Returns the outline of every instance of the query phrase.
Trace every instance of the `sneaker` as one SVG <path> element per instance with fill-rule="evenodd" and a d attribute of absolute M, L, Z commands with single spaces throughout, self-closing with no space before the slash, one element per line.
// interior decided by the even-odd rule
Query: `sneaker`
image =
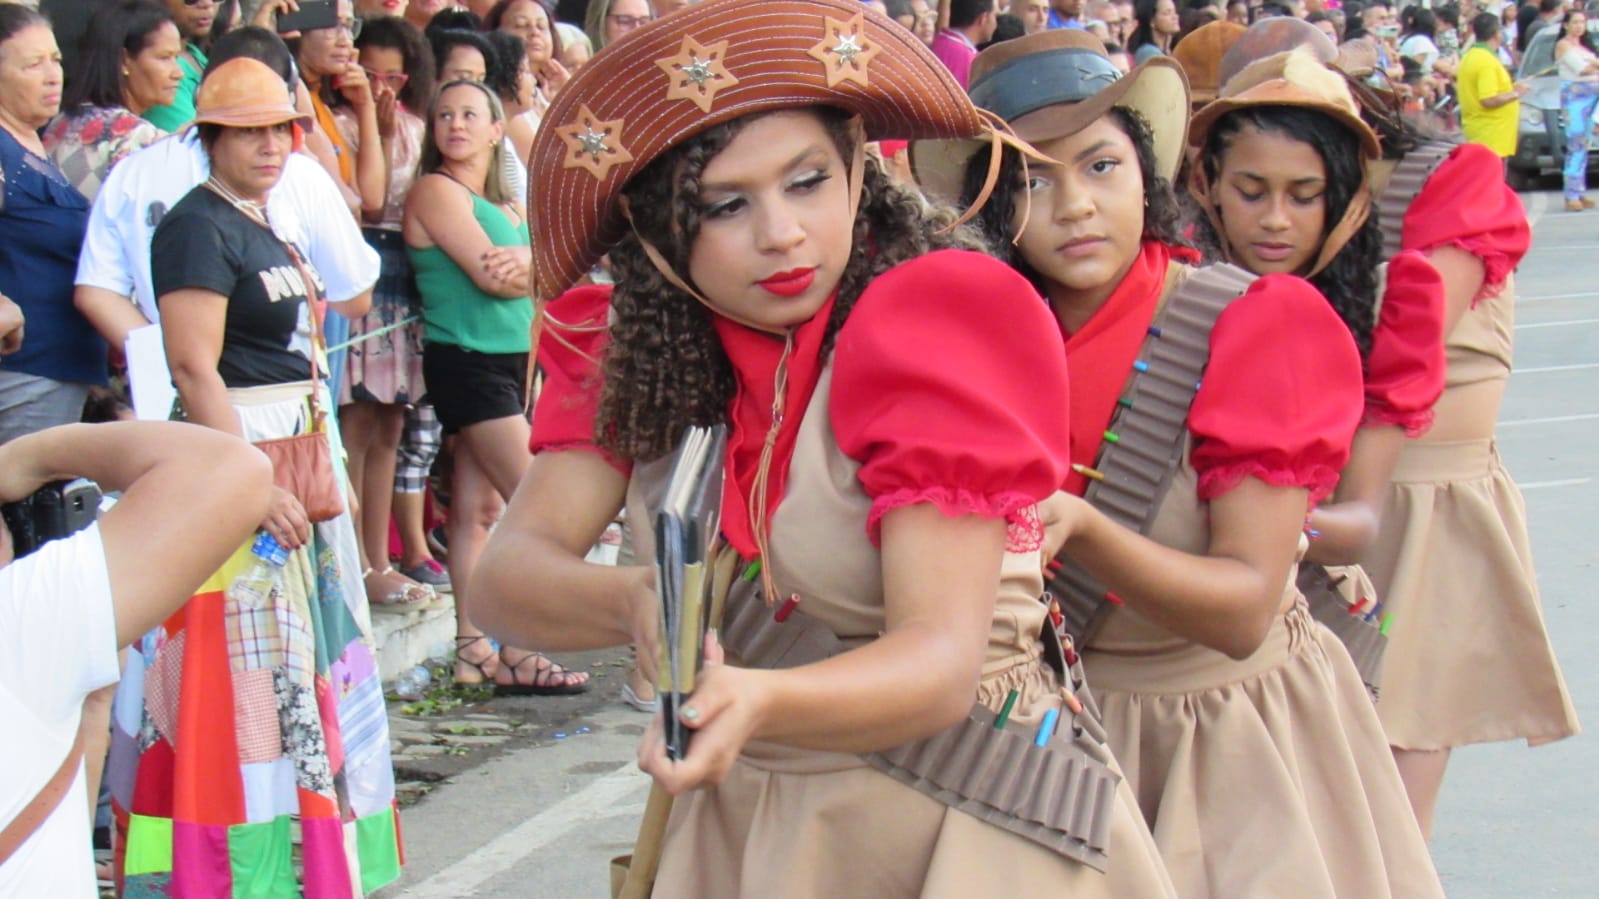
<path fill-rule="evenodd" d="M 409 569 L 403 569 L 400 573 L 414 581 L 431 587 L 438 591 L 452 592 L 452 584 L 447 570 L 435 559 L 430 558 Z"/>
<path fill-rule="evenodd" d="M 447 559 L 448 554 L 447 535 L 445 528 L 441 525 L 426 531 L 426 541 L 430 551 L 436 559 Z"/>

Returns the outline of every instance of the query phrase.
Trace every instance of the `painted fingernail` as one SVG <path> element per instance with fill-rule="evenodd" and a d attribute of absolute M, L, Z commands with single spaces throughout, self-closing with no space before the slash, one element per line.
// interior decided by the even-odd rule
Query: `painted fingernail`
<path fill-rule="evenodd" d="M 699 713 L 697 709 L 693 707 L 686 707 L 682 710 L 681 714 L 683 718 L 690 721 L 694 721 L 698 719 Z"/>

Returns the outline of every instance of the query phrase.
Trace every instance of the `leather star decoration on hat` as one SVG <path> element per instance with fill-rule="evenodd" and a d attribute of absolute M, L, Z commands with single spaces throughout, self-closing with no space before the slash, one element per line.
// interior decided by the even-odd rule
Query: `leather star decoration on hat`
<path fill-rule="evenodd" d="M 845 80 L 868 86 L 867 67 L 880 51 L 876 43 L 866 40 L 864 14 L 857 14 L 846 22 L 828 17 L 826 21 L 827 36 L 807 52 L 825 66 L 828 88 L 835 87 Z"/>
<path fill-rule="evenodd" d="M 667 94 L 668 100 L 685 99 L 695 103 L 703 112 L 710 113 L 718 90 L 739 84 L 739 79 L 731 74 L 723 62 L 729 43 L 726 39 L 707 46 L 686 35 L 677 56 L 656 60 L 656 65 L 662 69 L 672 82 Z"/>
<path fill-rule="evenodd" d="M 562 161 L 565 168 L 584 168 L 598 180 L 604 179 L 613 166 L 631 161 L 633 157 L 620 140 L 623 123 L 622 119 L 599 121 L 585 104 L 579 107 L 577 123 L 559 128 L 557 132 L 568 147 L 568 153 Z"/>

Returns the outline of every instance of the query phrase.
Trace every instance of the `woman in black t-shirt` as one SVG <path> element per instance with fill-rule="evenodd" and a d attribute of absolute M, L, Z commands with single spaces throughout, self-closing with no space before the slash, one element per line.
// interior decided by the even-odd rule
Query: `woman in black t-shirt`
<path fill-rule="evenodd" d="M 176 857 L 180 869 L 233 869 L 233 857 L 248 858 L 246 875 L 264 882 L 296 882 L 311 893 L 350 897 L 353 883 L 372 889 L 398 877 L 398 838 L 393 816 L 392 763 L 358 548 L 350 513 L 313 523 L 294 495 L 275 487 L 273 502 L 259 534 L 216 573 L 188 604 L 139 646 L 129 666 L 168 686 L 161 691 L 124 690 L 117 700 L 143 706 L 115 719 L 146 721 L 155 728 L 154 740 L 141 733 L 134 773 L 114 779 L 134 788 L 117 799 L 127 814 L 192 826 L 223 825 L 229 838 Z M 256 442 L 305 434 L 315 428 L 316 412 L 333 410 L 314 337 L 320 279 L 298 250 L 276 237 L 268 217 L 267 200 L 290 157 L 298 115 L 282 78 L 254 59 L 236 58 L 209 71 L 197 94 L 196 123 L 211 165 L 210 178 L 179 201 L 156 228 L 152 245 L 152 273 L 170 369 L 187 419 Z M 269 863 L 239 848 L 266 835 L 249 833 L 291 816 L 302 821 L 305 858 L 340 859 L 336 877 L 326 863 L 297 869 L 289 855 Z M 240 773 L 253 765 L 284 764 L 297 789 L 258 791 Z M 337 470 L 342 453 L 329 415 L 325 434 Z M 348 850 L 344 836 L 353 822 L 363 835 L 359 854 Z M 129 852 L 144 853 L 147 830 L 127 834 Z M 177 718 L 212 724 L 171 728 L 175 675 Z"/>

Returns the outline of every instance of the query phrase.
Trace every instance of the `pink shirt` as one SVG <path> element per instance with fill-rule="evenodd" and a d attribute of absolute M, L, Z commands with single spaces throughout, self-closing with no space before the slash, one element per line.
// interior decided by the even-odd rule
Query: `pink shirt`
<path fill-rule="evenodd" d="M 976 48 L 964 34 L 950 29 L 941 29 L 931 44 L 932 53 L 943 63 L 963 89 L 967 88 L 970 68 L 978 52 Z"/>

